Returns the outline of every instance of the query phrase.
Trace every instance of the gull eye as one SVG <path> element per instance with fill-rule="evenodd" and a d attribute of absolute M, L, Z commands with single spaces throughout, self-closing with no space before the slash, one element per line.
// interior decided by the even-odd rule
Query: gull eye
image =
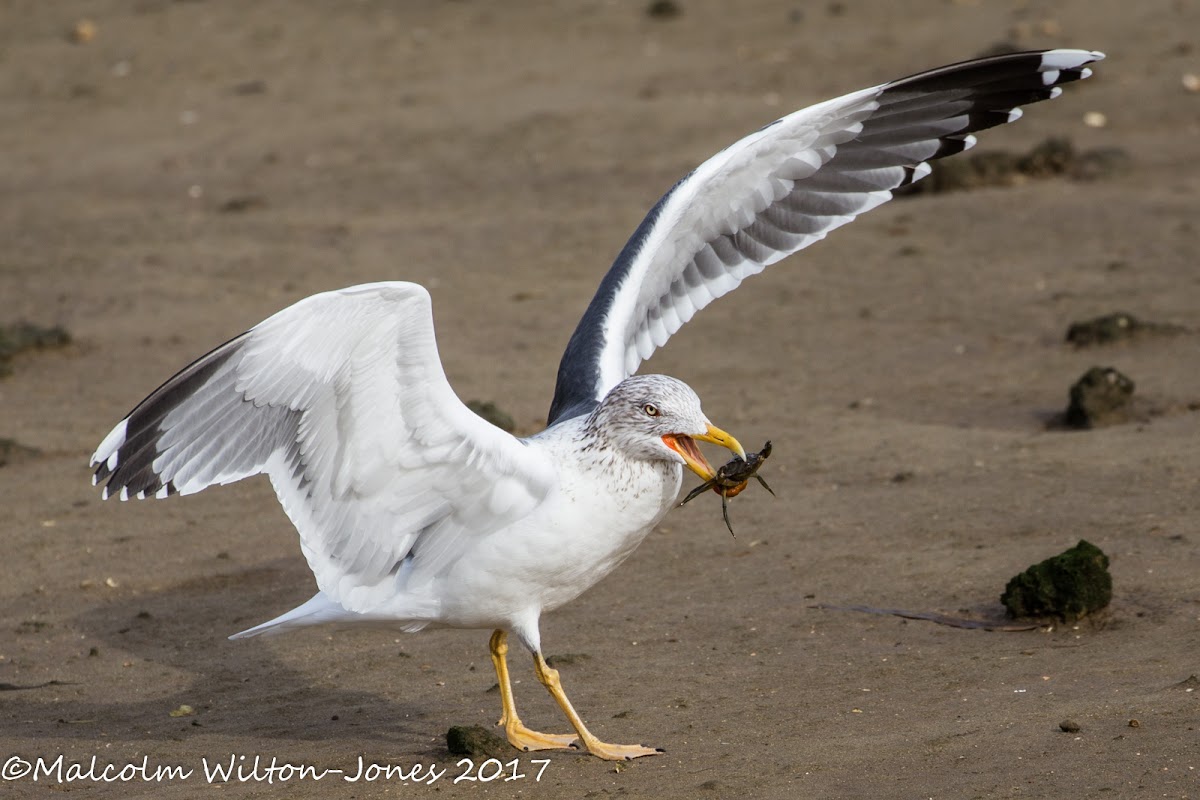
<path fill-rule="evenodd" d="M 655 404 L 647 403 L 641 409 L 648 417 L 657 417 L 661 413 Z"/>

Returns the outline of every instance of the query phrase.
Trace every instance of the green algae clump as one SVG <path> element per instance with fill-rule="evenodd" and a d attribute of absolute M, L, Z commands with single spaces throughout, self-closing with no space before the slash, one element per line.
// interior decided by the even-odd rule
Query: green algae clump
<path fill-rule="evenodd" d="M 1012 618 L 1033 617 L 1056 617 L 1066 623 L 1073 622 L 1086 615 L 1106 607 L 1112 599 L 1112 579 L 1108 571 L 1109 559 L 1100 549 L 1085 540 L 1080 540 L 1076 546 L 1058 555 L 1032 566 L 1009 581 L 1000 599 Z"/>
<path fill-rule="evenodd" d="M 492 732 L 478 725 L 469 726 L 454 726 L 449 729 L 446 736 L 447 748 L 452 755 L 462 755 L 474 757 L 499 757 L 511 754 L 512 750 L 507 742 Z"/>

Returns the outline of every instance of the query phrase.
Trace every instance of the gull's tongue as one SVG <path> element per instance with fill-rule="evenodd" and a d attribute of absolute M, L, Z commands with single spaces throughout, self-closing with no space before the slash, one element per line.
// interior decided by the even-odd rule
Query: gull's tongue
<path fill-rule="evenodd" d="M 697 467 L 703 469 L 707 474 L 702 476 L 708 481 L 715 475 L 715 471 L 711 466 L 693 439 L 685 434 L 675 434 L 671 436 L 675 450 L 685 457 L 694 471 L 699 471 Z"/>

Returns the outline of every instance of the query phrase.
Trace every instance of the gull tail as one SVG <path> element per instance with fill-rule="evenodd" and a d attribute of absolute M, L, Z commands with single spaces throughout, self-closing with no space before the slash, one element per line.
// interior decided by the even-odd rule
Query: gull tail
<path fill-rule="evenodd" d="M 274 635 L 309 626 L 341 621 L 350 621 L 360 616 L 345 609 L 322 592 L 319 592 L 309 600 L 300 606 L 269 621 L 229 636 L 231 640 L 250 638 L 262 635 Z"/>
<path fill-rule="evenodd" d="M 319 592 L 300 606 L 269 621 L 229 636 L 231 640 L 251 638 L 264 635 L 275 635 L 312 626 L 326 624 L 349 623 L 391 627 L 409 633 L 424 629 L 429 623 L 429 618 L 413 617 L 383 612 L 375 613 L 360 613 L 347 610 L 323 592 Z"/>

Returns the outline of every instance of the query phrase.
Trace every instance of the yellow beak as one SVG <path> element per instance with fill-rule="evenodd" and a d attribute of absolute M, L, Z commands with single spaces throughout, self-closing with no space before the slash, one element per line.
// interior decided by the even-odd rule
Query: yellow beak
<path fill-rule="evenodd" d="M 702 440 L 722 446 L 744 459 L 746 455 L 743 447 L 732 435 L 708 423 L 706 433 L 690 436 L 683 434 L 669 434 L 662 437 L 664 443 L 683 458 L 687 467 L 707 482 L 717 474 L 696 445 L 694 440 Z"/>
<path fill-rule="evenodd" d="M 708 423 L 706 434 L 698 435 L 693 438 L 713 443 L 722 446 L 736 454 L 739 458 L 746 459 L 746 452 L 740 443 L 730 434 Z"/>

